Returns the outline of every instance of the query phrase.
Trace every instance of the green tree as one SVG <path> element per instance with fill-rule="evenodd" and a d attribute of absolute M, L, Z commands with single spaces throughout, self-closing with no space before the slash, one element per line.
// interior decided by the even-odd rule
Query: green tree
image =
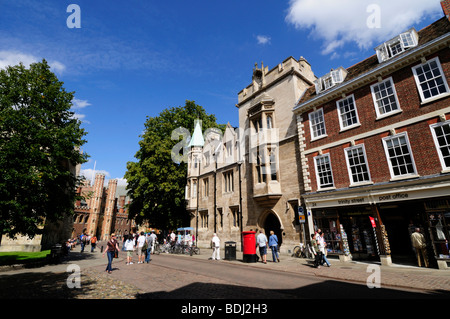
<path fill-rule="evenodd" d="M 87 155 L 79 153 L 79 148 L 86 142 L 82 137 L 87 134 L 80 128 L 81 122 L 73 117 L 74 113 L 70 111 L 72 105 L 73 93 L 66 92 L 63 85 L 52 71 L 45 60 L 32 64 L 28 69 L 22 64 L 0 69 L 0 233 L 7 233 L 12 237 L 21 234 L 33 237 L 41 232 L 41 227 L 44 223 L 57 221 L 73 211 L 77 178 L 69 169 L 71 165 L 81 164 L 86 161 Z"/>
<path fill-rule="evenodd" d="M 135 155 L 137 162 L 128 162 L 125 177 L 128 184 L 127 188 L 131 201 L 129 208 L 129 218 L 135 218 L 137 224 L 147 220 L 151 226 L 164 229 L 177 227 L 189 222 L 189 216 L 186 215 L 184 195 L 187 178 L 187 163 L 183 161 L 174 161 L 172 157 L 172 149 L 181 142 L 185 148 L 189 140 L 186 136 L 182 140 L 172 139 L 172 134 L 176 129 L 184 128 L 192 133 L 195 119 L 201 119 L 203 128 L 218 128 L 223 131 L 226 126 L 217 124 L 215 116 L 206 114 L 204 108 L 191 101 L 186 101 L 185 106 L 167 109 L 162 112 L 156 117 L 147 117 L 144 133 L 141 138 L 139 151 Z"/>

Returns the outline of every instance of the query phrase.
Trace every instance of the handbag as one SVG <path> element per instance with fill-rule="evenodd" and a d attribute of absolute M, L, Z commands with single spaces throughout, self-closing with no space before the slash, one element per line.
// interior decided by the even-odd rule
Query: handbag
<path fill-rule="evenodd" d="M 115 250 L 114 257 L 114 258 L 118 258 L 118 254 L 119 254 L 118 250 Z"/>

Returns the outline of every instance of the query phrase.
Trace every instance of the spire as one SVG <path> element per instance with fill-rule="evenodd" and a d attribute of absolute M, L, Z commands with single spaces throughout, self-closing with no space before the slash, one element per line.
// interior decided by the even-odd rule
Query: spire
<path fill-rule="evenodd" d="M 204 140 L 201 128 L 201 120 L 197 119 L 196 121 L 195 119 L 195 127 L 194 132 L 191 138 L 189 145 L 189 147 L 199 146 L 202 147 L 204 146 Z"/>

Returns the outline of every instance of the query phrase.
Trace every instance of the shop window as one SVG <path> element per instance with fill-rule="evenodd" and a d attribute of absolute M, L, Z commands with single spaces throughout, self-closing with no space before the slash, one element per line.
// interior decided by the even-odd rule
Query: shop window
<path fill-rule="evenodd" d="M 401 111 L 399 104 L 395 87 L 391 77 L 379 83 L 375 84 L 371 86 L 372 97 L 374 102 L 377 118 L 381 118 L 387 116 L 395 114 Z"/>
<path fill-rule="evenodd" d="M 347 166 L 351 183 L 352 185 L 361 183 L 370 182 L 371 179 L 367 162 L 364 145 L 359 145 L 355 146 L 344 149 L 347 162 Z"/>
<path fill-rule="evenodd" d="M 314 158 L 316 172 L 317 182 L 318 188 L 321 189 L 327 188 L 334 187 L 334 183 L 333 178 L 331 166 L 329 154 L 323 154 L 325 155 L 320 155 Z"/>
<path fill-rule="evenodd" d="M 412 154 L 407 135 L 406 133 L 402 133 L 394 136 L 390 136 L 383 139 L 384 146 L 392 178 L 398 177 L 409 176 L 414 176 L 417 174 Z"/>
<path fill-rule="evenodd" d="M 421 99 L 423 102 L 431 99 L 445 94 L 449 92 L 449 88 L 446 80 L 440 63 L 437 57 L 433 59 L 412 68 Z"/>
<path fill-rule="evenodd" d="M 445 121 L 447 122 L 435 124 L 430 126 L 436 147 L 438 151 L 439 157 L 443 170 L 450 169 L 450 121 Z"/>
<path fill-rule="evenodd" d="M 337 108 L 340 122 L 340 126 L 341 130 L 348 129 L 354 127 L 359 126 L 359 121 L 355 102 L 354 95 L 350 95 L 352 96 L 347 97 L 336 102 L 337 104 Z"/>
<path fill-rule="evenodd" d="M 449 238 L 450 240 L 450 209 L 448 209 L 443 211 L 431 212 L 428 213 L 428 218 L 432 239 L 434 251 L 437 259 L 449 259 L 450 257 L 448 243 Z"/>

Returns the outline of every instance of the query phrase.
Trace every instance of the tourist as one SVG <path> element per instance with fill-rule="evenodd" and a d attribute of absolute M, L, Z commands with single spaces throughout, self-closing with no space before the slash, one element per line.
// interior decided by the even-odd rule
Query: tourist
<path fill-rule="evenodd" d="M 109 275 L 112 271 L 112 261 L 116 254 L 118 254 L 119 248 L 118 242 L 117 242 L 115 234 L 111 234 L 111 238 L 110 239 L 107 243 L 107 247 L 103 253 L 103 258 L 107 252 L 108 262 L 108 263 L 105 271 L 109 273 Z"/>
<path fill-rule="evenodd" d="M 216 233 L 214 233 L 211 242 L 213 251 L 211 259 L 214 260 L 220 260 L 220 240 Z"/>
<path fill-rule="evenodd" d="M 276 235 L 275 236 L 274 231 L 270 231 L 269 244 L 270 249 L 271 247 L 272 252 L 273 262 L 280 262 L 279 258 L 278 249 L 278 239 Z"/>
<path fill-rule="evenodd" d="M 261 257 L 263 263 L 266 264 L 267 262 L 267 248 L 268 242 L 267 237 L 263 232 L 263 230 L 260 230 L 260 232 L 256 239 L 256 243 L 258 247 L 259 245 L 259 250 Z"/>

